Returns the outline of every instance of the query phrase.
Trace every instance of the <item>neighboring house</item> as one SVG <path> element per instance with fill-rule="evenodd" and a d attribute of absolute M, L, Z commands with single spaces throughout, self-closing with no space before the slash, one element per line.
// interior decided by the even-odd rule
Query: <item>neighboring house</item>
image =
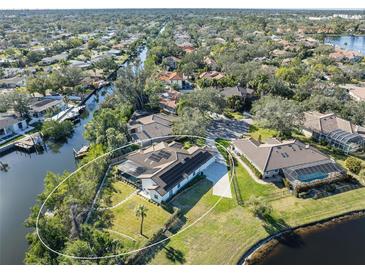
<path fill-rule="evenodd" d="M 91 62 L 85 61 L 74 60 L 70 60 L 69 62 L 71 67 L 83 69 L 87 69 L 91 67 Z"/>
<path fill-rule="evenodd" d="M 179 89 L 183 89 L 184 79 L 183 75 L 177 72 L 166 72 L 161 75 L 160 74 L 159 80 L 164 82 L 169 85 L 176 85 Z"/>
<path fill-rule="evenodd" d="M 261 173 L 263 178 L 266 179 L 275 176 L 280 176 L 285 177 L 293 188 L 332 182 L 344 179 L 346 176 L 346 172 L 330 158 L 313 148 L 296 140 L 291 140 L 282 142 L 275 138 L 269 139 L 266 143 L 262 143 L 252 138 L 247 138 L 233 141 L 234 152 L 244 157 Z"/>
<path fill-rule="evenodd" d="M 340 86 L 343 88 L 347 90 L 349 94 L 354 100 L 359 101 L 365 101 L 365 86 L 358 86 L 350 84 L 346 84 L 348 85 Z"/>
<path fill-rule="evenodd" d="M 345 153 L 349 153 L 354 152 L 361 150 L 365 148 L 365 136 L 363 132 L 361 132 L 362 128 L 360 126 L 354 125 L 349 121 L 336 117 L 334 113 L 324 114 L 320 113 L 316 111 L 306 112 L 304 114 L 305 119 L 303 126 L 303 133 L 308 137 L 312 137 L 317 140 L 320 141 L 324 140 L 330 145 L 339 149 Z"/>
<path fill-rule="evenodd" d="M 360 52 L 354 51 L 344 50 L 340 48 L 336 47 L 335 48 L 335 52 L 332 53 L 328 56 L 332 59 L 339 62 L 342 61 L 348 61 L 357 62 L 362 60 L 363 56 Z"/>
<path fill-rule="evenodd" d="M 165 64 L 166 68 L 166 70 L 171 71 L 176 70 L 179 62 L 181 62 L 181 59 L 178 58 L 174 56 L 168 56 L 163 59 L 163 63 Z"/>
<path fill-rule="evenodd" d="M 65 52 L 63 52 L 63 53 L 55 55 L 50 57 L 46 57 L 41 60 L 40 63 L 42 65 L 49 65 L 54 64 L 60 61 L 67 60 L 68 54 Z"/>
<path fill-rule="evenodd" d="M 175 116 L 159 113 L 146 116 L 140 115 L 135 113 L 130 120 L 128 124 L 128 130 L 131 137 L 133 141 L 138 141 L 142 143 L 142 145 L 152 144 L 151 138 L 156 138 L 161 137 L 161 140 L 170 139 L 165 136 L 171 135 L 172 131 L 172 124 Z"/>
<path fill-rule="evenodd" d="M 4 113 L 6 114 L 0 114 L 0 139 L 12 136 L 23 131 L 24 130 L 28 127 L 26 120 L 18 117 L 14 114 Z"/>
<path fill-rule="evenodd" d="M 181 95 L 181 93 L 175 90 L 171 89 L 161 94 L 160 95 L 160 108 L 164 111 L 172 114 L 176 114 L 177 103 Z"/>
<path fill-rule="evenodd" d="M 194 146 L 185 151 L 180 143 L 173 142 L 169 144 L 162 142 L 129 154 L 125 158 L 117 167 L 120 175 L 123 179 L 133 184 L 142 190 L 140 194 L 159 203 L 166 201 L 173 197 L 176 193 L 195 177 L 203 172 L 209 165 L 215 161 L 215 154 L 205 148 L 201 148 Z"/>
<path fill-rule="evenodd" d="M 193 46 L 186 44 L 185 45 L 181 45 L 179 46 L 181 49 L 187 53 L 190 53 L 194 52 L 195 48 Z"/>
<path fill-rule="evenodd" d="M 0 79 L 0 88 L 13 88 L 26 86 L 25 85 L 26 78 L 23 76 L 16 76 L 12 78 L 2 79 Z"/>
<path fill-rule="evenodd" d="M 32 117 L 33 118 L 40 119 L 44 119 L 44 115 L 48 112 L 50 112 L 60 109 L 58 110 L 63 110 L 67 107 L 63 100 L 49 98 L 40 97 L 32 99 L 34 100 L 30 102 L 30 113 Z"/>
<path fill-rule="evenodd" d="M 214 79 L 218 80 L 223 78 L 225 76 L 224 73 L 216 71 L 207 71 L 209 72 L 204 72 L 199 75 L 199 78 L 202 79 Z"/>
<path fill-rule="evenodd" d="M 113 56 L 117 56 L 121 55 L 122 51 L 118 49 L 113 48 L 113 49 L 108 50 L 106 54 L 107 54 L 107 55 L 112 57 Z"/>
<path fill-rule="evenodd" d="M 245 100 L 243 101 L 250 100 L 256 97 L 255 95 L 255 91 L 253 89 L 241 87 L 240 86 L 236 86 L 234 87 L 226 87 L 221 90 L 221 94 L 225 97 L 230 98 L 228 97 L 237 96 L 241 97 Z"/>

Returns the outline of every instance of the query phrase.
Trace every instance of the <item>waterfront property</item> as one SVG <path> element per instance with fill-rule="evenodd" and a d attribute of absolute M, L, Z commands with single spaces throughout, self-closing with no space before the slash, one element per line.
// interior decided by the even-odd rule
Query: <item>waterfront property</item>
<path fill-rule="evenodd" d="M 0 142 L 6 139 L 10 138 L 15 135 L 18 134 L 23 131 L 28 127 L 26 120 L 17 116 L 18 115 L 7 113 L 3 114 L 0 114 Z"/>
<path fill-rule="evenodd" d="M 266 143 L 262 143 L 252 138 L 233 140 L 233 146 L 236 153 L 244 158 L 256 169 L 261 173 L 264 179 L 269 179 L 278 176 L 285 178 L 292 189 L 302 189 L 343 180 L 346 176 L 346 172 L 330 158 L 317 150 L 301 142 L 296 140 L 280 141 L 275 138 L 268 139 Z"/>
<path fill-rule="evenodd" d="M 307 137 L 311 137 L 319 141 L 326 141 L 330 145 L 339 149 L 346 154 L 354 152 L 363 150 L 365 147 L 365 129 L 362 127 L 353 124 L 349 121 L 337 117 L 334 113 L 324 114 L 314 111 L 310 112 L 304 112 L 305 118 L 303 128 L 303 132 Z"/>
<path fill-rule="evenodd" d="M 47 112 L 52 112 L 58 110 L 62 110 L 66 108 L 66 104 L 62 100 L 42 97 L 38 97 L 33 99 L 30 105 L 30 113 L 33 119 L 38 119 L 42 120 L 46 117 L 44 117 Z"/>
<path fill-rule="evenodd" d="M 194 146 L 186 150 L 183 148 L 182 144 L 175 142 L 168 144 L 165 142 L 161 142 L 129 154 L 123 160 L 117 167 L 120 175 L 123 179 L 133 184 L 142 190 L 140 194 L 158 203 L 169 200 L 181 189 L 196 176 L 202 173 L 209 165 L 215 161 L 215 154 L 207 149 Z"/>
<path fill-rule="evenodd" d="M 175 118 L 175 116 L 159 113 L 149 115 L 145 113 L 139 113 L 135 112 L 130 120 L 128 124 L 128 130 L 131 137 L 133 141 L 138 141 L 143 145 L 152 143 L 151 138 L 155 139 L 159 137 L 163 140 L 172 133 L 172 123 Z"/>

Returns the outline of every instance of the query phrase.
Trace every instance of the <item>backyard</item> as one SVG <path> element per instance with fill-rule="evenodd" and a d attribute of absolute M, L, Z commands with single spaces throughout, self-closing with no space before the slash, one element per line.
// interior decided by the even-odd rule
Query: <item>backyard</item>
<path fill-rule="evenodd" d="M 111 207 L 111 212 L 113 215 L 112 224 L 108 231 L 119 240 L 120 240 L 127 249 L 130 250 L 136 249 L 142 247 L 166 222 L 171 215 L 161 207 L 149 201 L 134 192 L 137 190 L 125 182 L 117 181 L 113 183 L 107 188 L 111 190 L 110 194 L 111 205 L 109 202 L 108 206 Z M 138 206 L 144 205 L 147 209 L 147 215 L 144 219 L 143 230 L 143 235 L 140 234 L 140 227 L 141 219 L 137 218 L 135 212 Z"/>
<path fill-rule="evenodd" d="M 201 220 L 191 227 L 171 239 L 166 248 L 159 252 L 150 263 L 155 264 L 175 264 L 179 263 L 192 264 L 236 264 L 244 252 L 259 240 L 288 226 L 294 226 L 319 220 L 351 211 L 365 208 L 365 188 L 361 188 L 325 198 L 316 200 L 308 199 L 298 199 L 291 195 L 284 189 L 279 189 L 270 184 L 266 185 L 259 184 L 253 180 L 239 163 L 236 167 L 239 189 L 244 202 L 253 195 L 262 197 L 274 208 L 270 218 L 263 220 L 257 218 L 245 207 L 238 206 L 235 199 L 223 198 L 220 203 Z M 179 195 L 174 199 L 173 204 L 184 209 L 187 220 L 185 227 L 190 224 L 205 212 L 217 201 L 218 197 L 213 196 L 208 182 L 206 181 L 194 185 L 191 189 Z M 181 253 L 180 260 L 172 260 L 168 253 L 170 249 Z"/>

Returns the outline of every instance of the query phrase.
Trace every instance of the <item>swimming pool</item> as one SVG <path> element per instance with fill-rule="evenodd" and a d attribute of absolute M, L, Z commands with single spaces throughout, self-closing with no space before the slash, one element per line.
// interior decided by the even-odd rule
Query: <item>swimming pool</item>
<path fill-rule="evenodd" d="M 303 182 L 310 182 L 314 180 L 318 180 L 323 179 L 327 177 L 328 177 L 328 175 L 327 173 L 319 172 L 314 172 L 316 173 L 304 174 L 299 176 L 298 179 Z"/>

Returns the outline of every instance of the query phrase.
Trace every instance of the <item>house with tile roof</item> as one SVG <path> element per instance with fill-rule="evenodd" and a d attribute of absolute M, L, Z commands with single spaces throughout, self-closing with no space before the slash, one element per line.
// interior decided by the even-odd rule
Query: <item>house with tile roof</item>
<path fill-rule="evenodd" d="M 365 149 L 365 132 L 363 132 L 363 128 L 360 126 L 352 124 L 351 122 L 338 117 L 333 113 L 324 114 L 316 111 L 310 111 L 304 113 L 304 117 L 303 132 L 307 137 L 311 137 L 319 141 L 325 141 L 330 145 L 339 149 L 347 154 Z"/>
<path fill-rule="evenodd" d="M 176 114 L 177 104 L 178 101 L 181 95 L 182 94 L 178 91 L 171 89 L 159 95 L 160 99 L 159 104 L 160 102 L 160 108 L 165 112 L 173 114 Z"/>
<path fill-rule="evenodd" d="M 179 89 L 183 89 L 184 79 L 183 75 L 177 72 L 171 72 L 167 71 L 160 75 L 159 80 L 164 82 L 168 85 L 176 85 Z"/>
<path fill-rule="evenodd" d="M 252 138 L 234 140 L 232 144 L 236 154 L 245 158 L 262 174 L 263 180 L 277 176 L 285 177 L 293 188 L 329 183 L 344 179 L 347 173 L 333 160 L 324 154 L 312 147 L 297 140 L 280 141 L 275 138 L 269 139 L 266 143 L 262 143 Z"/>
<path fill-rule="evenodd" d="M 127 155 L 117 167 L 120 176 L 124 180 L 136 186 L 141 190 L 140 194 L 158 203 L 169 200 L 187 184 L 198 175 L 202 173 L 209 165 L 215 161 L 215 153 L 205 148 L 201 148 L 194 146 L 186 150 L 180 143 L 173 142 L 169 144 L 165 142 L 161 142 L 131 153 Z"/>

